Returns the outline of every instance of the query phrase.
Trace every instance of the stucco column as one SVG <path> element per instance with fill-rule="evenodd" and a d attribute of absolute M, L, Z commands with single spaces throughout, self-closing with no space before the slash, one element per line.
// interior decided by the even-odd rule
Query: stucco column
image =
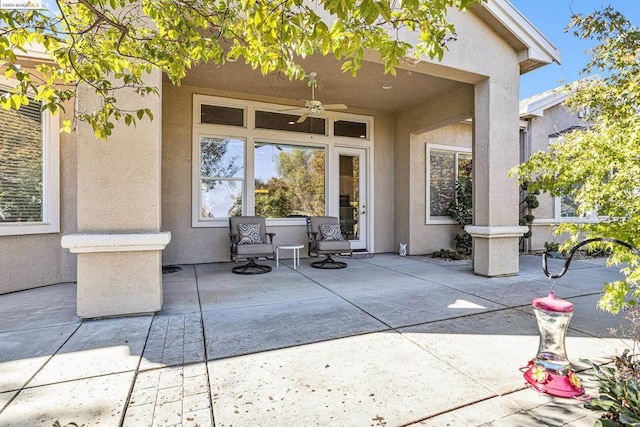
<path fill-rule="evenodd" d="M 77 304 L 78 316 L 88 318 L 158 312 L 162 306 L 162 290 L 161 253 L 170 239 L 170 233 L 161 233 L 161 96 L 148 96 L 143 98 L 132 92 L 118 91 L 118 103 L 121 108 L 129 110 L 150 108 L 155 120 L 142 120 L 134 127 L 117 124 L 107 141 L 96 140 L 91 126 L 83 122 L 78 124 L 77 159 L 77 234 L 63 236 L 62 245 L 78 254 L 77 265 Z M 81 111 L 90 111 L 96 108 L 99 101 L 90 88 L 83 86 L 78 93 L 78 106 Z M 155 72 L 147 79 L 147 84 L 162 88 L 161 72 Z"/>
<path fill-rule="evenodd" d="M 507 79 L 488 79 L 475 84 L 474 90 L 473 181 L 474 186 L 473 191 L 474 224 L 464 229 L 473 236 L 473 267 L 476 274 L 487 276 L 513 275 L 519 271 L 519 237 L 528 230 L 518 225 L 519 214 L 518 210 L 519 196 L 517 179 L 508 177 L 508 170 L 519 163 L 518 92 L 517 80 L 511 82 Z"/>

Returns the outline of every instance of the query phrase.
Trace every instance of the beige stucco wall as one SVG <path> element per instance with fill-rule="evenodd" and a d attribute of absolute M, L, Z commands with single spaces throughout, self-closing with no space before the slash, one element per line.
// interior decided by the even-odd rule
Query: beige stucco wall
<path fill-rule="evenodd" d="M 162 229 L 172 233 L 172 239 L 163 254 L 163 264 L 186 263 L 222 262 L 229 260 L 229 231 L 227 227 L 212 228 L 192 227 L 192 167 L 191 163 L 192 149 L 192 112 L 193 94 L 200 94 L 276 103 L 285 101 L 275 98 L 256 97 L 249 94 L 233 93 L 206 88 L 189 86 L 176 87 L 166 82 L 163 87 L 163 118 L 162 203 Z M 373 184 L 375 203 L 374 213 L 375 247 L 376 252 L 394 251 L 393 233 L 393 195 L 394 187 L 393 164 L 394 122 L 391 115 L 368 111 L 358 111 L 355 113 L 374 116 L 374 159 L 375 176 Z M 269 231 L 276 233 L 274 243 L 306 243 L 306 226 L 268 226 Z M 301 255 L 306 256 L 306 248 Z"/>
<path fill-rule="evenodd" d="M 395 200 L 396 216 L 396 243 L 409 241 L 409 254 L 417 254 L 454 246 L 451 237 L 456 231 L 456 226 L 426 225 L 426 147 L 420 133 L 441 128 L 443 133 L 440 138 L 450 135 L 454 139 L 457 132 L 452 128 L 444 128 L 468 118 L 474 118 L 474 128 L 471 133 L 474 159 L 474 224 L 499 232 L 500 228 L 518 225 L 518 182 L 507 177 L 507 170 L 517 164 L 519 149 L 517 108 L 519 77 L 519 55 L 512 47 L 474 14 L 454 14 L 450 17 L 457 27 L 457 39 L 448 44 L 449 50 L 440 64 L 427 60 L 418 66 L 431 74 L 470 83 L 398 114 L 396 129 L 395 164 L 396 170 Z M 506 258 L 499 253 L 517 253 L 517 238 L 474 239 L 483 245 L 475 250 L 488 255 L 481 260 L 474 259 L 475 271 L 481 274 L 512 274 L 517 271 L 517 257 L 507 257 L 509 262 L 494 269 L 490 268 L 499 257 Z M 469 134 L 465 138 L 468 144 Z"/>
<path fill-rule="evenodd" d="M 442 94 L 434 99 L 397 115 L 395 157 L 396 177 L 395 194 L 396 216 L 396 246 L 401 242 L 408 242 L 408 254 L 430 253 L 441 248 L 452 249 L 452 237 L 457 227 L 446 225 L 426 225 L 426 142 L 448 145 L 458 145 L 471 148 L 472 138 L 472 125 L 459 124 L 461 120 L 471 117 L 473 113 L 473 87 L 469 85 L 461 85 L 458 89 Z"/>
<path fill-rule="evenodd" d="M 0 294 L 63 282 L 75 281 L 76 275 L 76 256 L 61 247 L 60 243 L 61 235 L 75 232 L 76 228 L 76 137 L 75 133 L 71 134 L 61 133 L 60 141 L 60 233 L 23 235 L 19 236 L 0 236 Z M 64 120 L 66 116 L 58 117 L 60 121 Z M 72 109 L 67 107 L 68 113 Z"/>
<path fill-rule="evenodd" d="M 528 127 L 525 142 L 528 146 L 527 152 L 532 153 L 546 150 L 549 142 L 549 136 L 575 126 L 586 126 L 587 124 L 574 113 L 570 112 L 562 103 L 546 109 L 542 116 L 528 119 Z M 553 236 L 553 227 L 559 223 L 554 218 L 554 199 L 545 192 L 537 196 L 540 206 L 531 212 L 535 217 L 532 229 L 532 235 L 529 241 L 529 249 L 535 251 L 544 249 L 545 242 L 563 242 L 567 236 Z"/>
<path fill-rule="evenodd" d="M 472 126 L 468 124 L 453 124 L 429 131 L 412 138 L 412 153 L 416 153 L 412 158 L 412 168 L 416 175 L 422 174 L 425 178 L 421 180 L 415 180 L 414 184 L 415 192 L 411 206 L 412 228 L 410 243 L 412 253 L 420 254 L 433 252 L 443 248 L 451 250 L 455 248 L 454 236 L 461 231 L 457 225 L 433 224 L 426 223 L 427 210 L 426 187 L 426 177 L 427 173 L 426 164 L 427 144 L 433 144 L 467 148 L 472 148 Z"/>

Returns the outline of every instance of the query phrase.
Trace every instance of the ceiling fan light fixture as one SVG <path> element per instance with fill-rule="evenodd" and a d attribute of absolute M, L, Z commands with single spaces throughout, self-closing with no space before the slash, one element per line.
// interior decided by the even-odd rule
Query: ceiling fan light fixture
<path fill-rule="evenodd" d="M 389 90 L 393 88 L 393 85 L 389 84 L 383 84 L 382 87 L 383 90 Z"/>
<path fill-rule="evenodd" d="M 279 111 L 291 111 L 302 112 L 302 115 L 295 121 L 288 121 L 289 125 L 301 124 L 306 121 L 307 118 L 312 117 L 330 117 L 332 113 L 332 110 L 346 110 L 349 108 L 344 104 L 324 104 L 319 100 L 315 100 L 315 90 L 317 83 L 316 77 L 318 73 L 312 72 L 307 75 L 310 81 L 309 85 L 311 88 L 311 99 L 304 100 L 304 107 L 293 108 L 289 108 Z"/>

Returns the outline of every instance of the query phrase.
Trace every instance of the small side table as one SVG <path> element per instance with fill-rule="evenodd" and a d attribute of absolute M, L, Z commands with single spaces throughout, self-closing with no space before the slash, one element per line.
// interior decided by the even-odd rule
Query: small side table
<path fill-rule="evenodd" d="M 300 261 L 300 251 L 305 245 L 278 245 L 276 248 L 276 267 L 279 267 L 279 250 L 293 250 L 293 260 L 294 262 L 293 265 L 295 271 L 299 265 Z"/>

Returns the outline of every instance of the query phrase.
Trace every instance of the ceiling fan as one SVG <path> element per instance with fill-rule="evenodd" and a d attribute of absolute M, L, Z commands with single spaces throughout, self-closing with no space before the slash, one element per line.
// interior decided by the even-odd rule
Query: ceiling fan
<path fill-rule="evenodd" d="M 344 104 L 331 104 L 323 105 L 321 101 L 315 99 L 315 89 L 317 85 L 317 79 L 316 81 L 317 73 L 315 72 L 309 72 L 309 86 L 311 87 L 312 95 L 311 100 L 305 100 L 305 106 L 301 108 L 290 109 L 281 111 L 298 111 L 302 113 L 301 117 L 295 122 L 299 124 L 304 122 L 309 116 L 330 116 L 330 110 L 343 110 L 349 108 Z"/>

